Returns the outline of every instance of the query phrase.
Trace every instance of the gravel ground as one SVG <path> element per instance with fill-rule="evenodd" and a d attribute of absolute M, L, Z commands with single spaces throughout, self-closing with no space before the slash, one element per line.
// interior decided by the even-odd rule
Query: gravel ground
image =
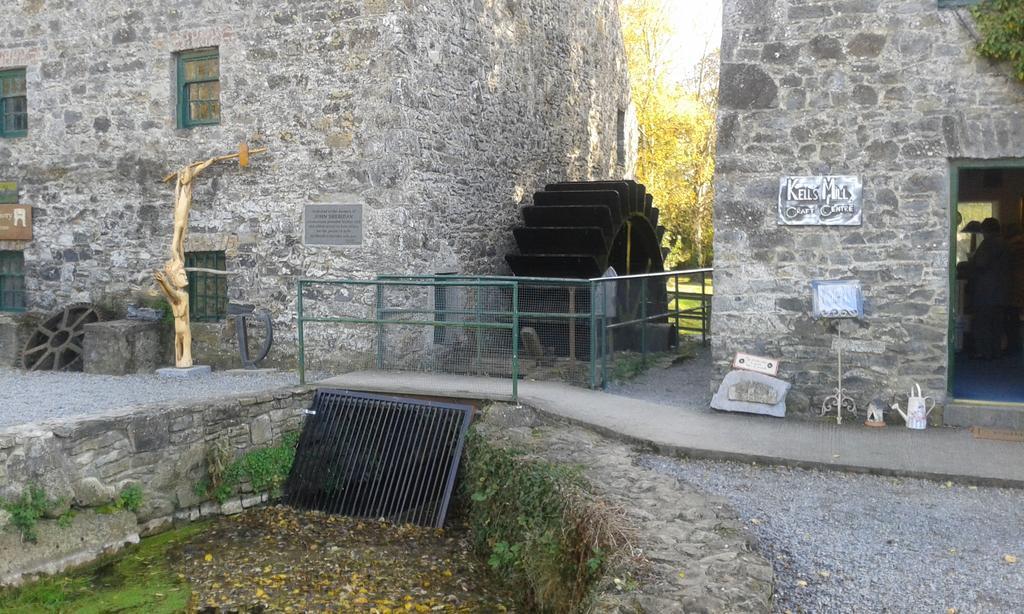
<path fill-rule="evenodd" d="M 656 456 L 644 456 L 641 464 L 728 499 L 760 542 L 762 553 L 772 562 L 776 575 L 775 612 L 951 612 L 963 613 L 1024 612 L 1024 491 L 971 487 L 918 480 L 748 465 L 739 463 L 668 459 Z M 711 364 L 708 350 L 701 348 L 697 357 L 666 369 L 653 368 L 633 380 L 609 386 L 608 393 L 709 411 Z"/>
<path fill-rule="evenodd" d="M 118 376 L 95 375 L 82 373 L 30 372 L 0 367 L 0 426 L 36 422 L 98 412 L 125 406 L 171 400 L 185 400 L 267 390 L 298 384 L 296 373 L 284 372 L 252 374 L 233 374 L 214 372 L 212 376 L 190 380 L 163 379 L 153 374 Z"/>
<path fill-rule="evenodd" d="M 666 368 L 653 367 L 635 378 L 624 382 L 610 382 L 605 392 L 617 395 L 670 405 L 678 405 L 683 402 L 692 407 L 708 409 L 712 394 L 710 384 L 712 377 L 712 364 L 710 356 L 710 348 L 697 345 L 696 356 Z"/>
<path fill-rule="evenodd" d="M 641 465 L 675 476 L 710 493 L 727 498 L 759 540 L 762 553 L 772 562 L 776 575 L 775 612 L 1021 612 L 1024 608 L 1024 491 L 1005 489 L 971 487 L 917 480 L 706 461 L 682 461 L 656 456 L 644 456 Z"/>

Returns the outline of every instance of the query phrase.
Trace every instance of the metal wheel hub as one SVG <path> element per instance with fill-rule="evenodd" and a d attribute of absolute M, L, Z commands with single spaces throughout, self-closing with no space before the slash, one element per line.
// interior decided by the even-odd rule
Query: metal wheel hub
<path fill-rule="evenodd" d="M 50 315 L 40 324 L 29 338 L 22 352 L 22 363 L 25 369 L 32 371 L 46 370 L 63 371 L 80 371 L 83 367 L 83 345 L 85 325 L 101 320 L 97 310 L 92 304 L 79 303 L 70 305 Z"/>

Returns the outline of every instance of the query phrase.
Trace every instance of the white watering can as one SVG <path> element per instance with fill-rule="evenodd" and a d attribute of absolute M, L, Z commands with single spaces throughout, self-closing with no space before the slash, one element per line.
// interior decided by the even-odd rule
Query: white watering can
<path fill-rule="evenodd" d="M 892 408 L 900 414 L 906 422 L 908 428 L 916 430 L 924 430 L 927 426 L 927 419 L 930 413 L 934 408 L 936 404 L 935 400 L 930 397 L 923 396 L 921 388 L 919 384 L 915 384 L 908 395 L 907 410 L 905 414 L 899 407 L 897 403 L 893 403 Z M 931 407 L 927 406 L 927 401 L 931 401 Z"/>

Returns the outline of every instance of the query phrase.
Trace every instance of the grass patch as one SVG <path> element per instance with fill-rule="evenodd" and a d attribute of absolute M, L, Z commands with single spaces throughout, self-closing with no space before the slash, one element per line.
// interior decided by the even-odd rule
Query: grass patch
<path fill-rule="evenodd" d="M 520 452 L 491 445 L 473 428 L 467 441 L 462 488 L 468 522 L 477 551 L 485 557 L 495 574 L 509 583 L 523 597 L 526 611 L 567 613 L 585 611 L 610 561 L 625 542 L 615 513 L 590 494 L 589 487 L 577 469 L 545 462 Z"/>
<path fill-rule="evenodd" d="M 655 367 L 665 369 L 684 360 L 696 357 L 696 347 L 691 341 L 681 340 L 677 349 L 673 351 L 643 354 L 638 352 L 627 351 L 617 352 L 613 355 L 609 374 L 611 379 L 618 383 L 626 382 L 636 378 L 650 369 Z"/>
<path fill-rule="evenodd" d="M 208 456 L 209 476 L 196 485 L 196 495 L 213 497 L 222 504 L 238 491 L 239 486 L 244 483 L 249 483 L 255 492 L 268 492 L 274 499 L 282 495 L 282 488 L 291 470 L 299 438 L 298 432 L 284 434 L 280 445 L 249 451 L 233 461 L 228 462 L 226 446 L 213 445 Z"/>
<path fill-rule="evenodd" d="M 170 550 L 206 529 L 209 523 L 199 522 L 146 539 L 122 553 L 107 558 L 71 573 L 43 579 L 22 587 L 0 591 L 0 611 L 9 614 L 59 613 L 96 614 L 115 612 L 144 612 L 148 614 L 167 614 L 186 611 L 191 590 L 176 570 L 169 556 Z"/>

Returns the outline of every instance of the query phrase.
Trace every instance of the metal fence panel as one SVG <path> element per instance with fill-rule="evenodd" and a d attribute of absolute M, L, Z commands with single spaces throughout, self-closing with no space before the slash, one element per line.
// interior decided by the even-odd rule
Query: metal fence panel
<path fill-rule="evenodd" d="M 443 275 L 383 276 L 376 280 L 303 280 L 299 282 L 298 309 L 300 378 L 304 381 L 310 361 L 325 363 L 327 368 L 374 369 L 429 372 L 504 378 L 510 379 L 513 400 L 517 397 L 519 377 L 560 381 L 597 388 L 607 383 L 608 361 L 617 352 L 637 352 L 643 355 L 667 351 L 677 346 L 680 336 L 698 335 L 705 345 L 709 336 L 711 285 L 711 269 L 694 270 L 582 280 L 574 279 Z"/>

